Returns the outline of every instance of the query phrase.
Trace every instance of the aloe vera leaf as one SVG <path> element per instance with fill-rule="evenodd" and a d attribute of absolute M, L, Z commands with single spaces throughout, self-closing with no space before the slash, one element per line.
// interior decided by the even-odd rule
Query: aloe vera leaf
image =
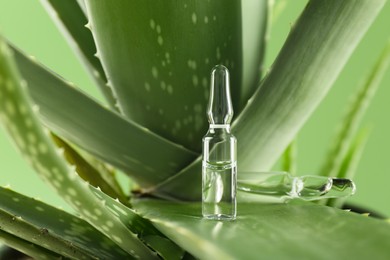
<path fill-rule="evenodd" d="M 80 177 L 91 184 L 92 186 L 96 187 L 100 187 L 101 190 L 113 198 L 118 198 L 123 204 L 127 204 L 127 200 L 126 196 L 123 191 L 116 186 L 114 187 L 109 184 L 103 177 L 101 172 L 100 172 L 88 162 L 74 149 L 62 139 L 52 134 L 52 138 L 58 147 L 64 149 L 64 156 L 69 164 L 76 166 L 76 170 Z M 104 174 L 108 174 L 107 172 Z"/>
<path fill-rule="evenodd" d="M 92 256 L 90 255 L 82 249 L 72 245 L 71 243 L 59 237 L 54 235 L 49 232 L 44 228 L 39 228 L 35 227 L 22 219 L 18 216 L 10 215 L 0 209 L 0 226 L 3 231 L 13 235 L 21 237 L 27 241 L 31 242 L 35 241 L 36 244 L 41 245 L 47 249 L 51 251 L 55 252 L 67 258 L 74 259 L 97 259 L 97 256 Z"/>
<path fill-rule="evenodd" d="M 129 190 L 127 186 L 127 184 L 122 187 L 118 178 L 120 178 L 118 176 L 120 173 L 116 168 L 98 159 L 92 155 L 80 149 L 77 149 L 77 152 L 91 165 L 99 172 L 101 176 L 104 180 L 106 182 L 115 190 L 117 194 L 122 194 L 127 197 L 129 196 L 128 192 Z M 126 182 L 130 184 L 131 183 L 136 183 L 130 178 L 126 178 Z M 117 197 L 120 201 L 126 205 L 129 201 L 123 201 L 118 197 Z M 72 147 L 75 149 L 78 147 Z M 114 198 L 116 196 L 110 196 Z"/>
<path fill-rule="evenodd" d="M 238 167 L 244 171 L 266 171 L 270 169 L 326 94 L 335 80 L 356 46 L 382 7 L 385 1 L 361 1 L 357 2 L 331 0 L 327 1 L 310 1 L 294 26 L 270 71 L 263 81 L 260 87 L 251 98 L 243 111 L 232 124 L 232 131 L 238 139 Z M 164 197 L 175 197 L 183 199 L 200 199 L 201 175 L 201 159 L 199 158 L 179 173 L 154 188 L 147 190 L 156 195 Z"/>
<path fill-rule="evenodd" d="M 126 253 L 122 250 L 113 242 L 94 228 L 84 220 L 64 211 L 53 207 L 35 199 L 27 197 L 8 188 L 0 187 L 0 209 L 8 213 L 9 214 L 21 217 L 23 220 L 40 229 L 47 229 L 48 232 L 64 239 L 72 243 L 73 246 L 80 248 L 92 255 L 110 259 L 121 257 L 126 257 Z"/>
<path fill-rule="evenodd" d="M 264 69 L 263 64 L 265 53 L 266 40 L 268 28 L 269 14 L 269 0 L 241 0 L 242 16 L 242 49 L 242 75 L 241 92 L 242 94 L 239 100 L 240 104 L 239 109 L 244 107 L 247 101 L 253 94 L 256 89 L 259 85 L 261 76 Z M 236 112 L 240 112 L 240 109 Z"/>
<path fill-rule="evenodd" d="M 116 93 L 122 112 L 129 118 L 168 139 L 181 144 L 195 151 L 201 151 L 201 139 L 207 129 L 207 123 L 205 113 L 208 100 L 210 70 L 217 64 L 224 64 L 231 72 L 231 88 L 234 110 L 238 114 L 242 109 L 244 104 L 243 100 L 253 92 L 255 86 L 243 86 L 242 83 L 255 84 L 259 76 L 254 72 L 259 70 L 261 59 L 262 46 L 255 46 L 262 43 L 263 21 L 267 20 L 261 16 L 267 11 L 260 7 L 266 5 L 264 1 L 247 3 L 255 5 L 256 17 L 246 18 L 256 23 L 242 33 L 242 13 L 241 4 L 247 1 L 229 1 L 219 0 L 199 2 L 195 0 L 177 1 L 150 0 L 146 1 L 96 1 L 85 1 L 92 31 L 103 66 Z M 243 36 L 247 47 L 256 52 L 244 56 L 242 42 Z M 255 79 L 243 79 L 243 58 L 249 75 Z M 252 33 L 254 38 L 248 37 Z"/>
<path fill-rule="evenodd" d="M 180 146 L 160 137 L 139 125 L 124 119 L 119 115 L 106 109 L 70 85 L 18 51 L 14 49 L 17 63 L 22 75 L 29 85 L 29 93 L 40 108 L 40 116 L 44 123 L 54 132 L 82 148 L 98 158 L 111 164 L 136 180 L 140 185 L 147 186 L 159 183 L 177 172 L 195 158 L 196 154 Z"/>
<path fill-rule="evenodd" d="M 122 204 L 117 200 L 113 199 L 104 193 L 99 189 L 94 188 L 93 186 L 89 186 L 89 188 L 94 195 L 100 200 L 103 201 L 104 207 L 108 209 L 115 217 L 117 219 L 129 228 L 133 233 L 138 235 L 138 236 L 145 244 L 149 246 L 161 256 L 165 259 L 181 259 L 184 253 L 182 249 L 168 239 L 160 232 L 152 226 L 150 222 L 142 218 L 131 209 Z M 102 227 L 107 229 L 107 233 L 109 230 L 109 226 Z"/>
<path fill-rule="evenodd" d="M 180 247 L 178 246 L 173 247 L 172 245 L 173 243 L 170 239 L 166 238 L 162 238 L 161 236 L 149 235 L 142 237 L 143 241 L 152 248 L 161 256 L 165 259 L 174 260 L 183 260 L 186 252 Z"/>
<path fill-rule="evenodd" d="M 178 203 L 154 200 L 141 200 L 133 203 L 137 211 L 146 218 L 151 220 L 154 225 L 171 239 L 199 259 L 355 259 L 385 259 L 390 253 L 389 243 L 390 239 L 390 225 L 384 221 L 365 217 L 352 213 L 328 207 L 307 203 L 301 205 L 281 204 L 239 203 L 237 219 L 233 221 L 215 221 L 203 219 L 201 215 L 201 203 Z"/>
<path fill-rule="evenodd" d="M 238 146 L 238 155 L 242 169 L 252 170 L 269 169 L 294 137 L 298 131 L 326 94 L 357 45 L 386 1 L 362 1 L 358 3 L 342 2 L 335 0 L 330 1 L 310 1 L 294 26 L 282 49 L 263 82 L 260 89 L 256 92 L 245 109 L 235 121 L 233 125 L 233 129 L 239 141 Z"/>
<path fill-rule="evenodd" d="M 272 9 L 270 22 L 273 23 L 277 20 L 286 8 L 289 2 L 286 0 L 280 0 L 274 1 L 276 0 L 272 0 L 270 1 L 273 7 Z"/>
<path fill-rule="evenodd" d="M 83 11 L 86 16 L 86 7 L 84 1 L 85 0 L 77 0 L 78 3 L 80 7 Z"/>
<path fill-rule="evenodd" d="M 371 130 L 370 128 L 363 128 L 356 134 L 343 161 L 339 170 L 339 172 L 336 176 L 336 178 L 346 178 L 353 179 L 355 173 L 359 162 L 370 134 Z"/>
<path fill-rule="evenodd" d="M 101 91 L 111 109 L 116 110 L 116 100 L 113 95 L 112 90 L 106 84 L 107 80 L 99 59 L 95 56 L 96 48 L 93 38 L 89 30 L 85 26 L 87 23 L 87 19 L 79 3 L 75 0 L 60 1 L 56 0 L 41 0 L 42 5 L 44 6 L 47 12 L 68 41 L 70 46 L 75 52 L 85 66 L 89 74 Z"/>
<path fill-rule="evenodd" d="M 343 161 L 347 153 L 357 129 L 362 119 L 364 114 L 368 107 L 390 63 L 390 40 L 376 62 L 370 73 L 361 86 L 355 95 L 352 101 L 348 106 L 347 112 L 342 120 L 341 120 L 339 129 L 335 136 L 334 141 L 330 149 L 323 165 L 320 171 L 320 175 L 335 177 L 339 172 Z"/>
<path fill-rule="evenodd" d="M 297 141 L 294 139 L 286 149 L 283 154 L 282 157 L 282 171 L 284 171 L 288 172 L 292 175 L 296 175 L 297 167 Z"/>
<path fill-rule="evenodd" d="M 369 130 L 363 129 L 354 137 L 346 154 L 340 166 L 339 173 L 335 176 L 338 178 L 344 178 L 353 179 L 355 174 L 364 150 L 369 134 Z M 339 198 L 337 199 L 330 199 L 325 201 L 324 203 L 329 206 L 341 208 L 346 199 L 344 198 Z"/>
<path fill-rule="evenodd" d="M 24 254 L 34 258 L 35 259 L 43 259 L 41 260 L 50 259 L 60 259 L 61 255 L 57 254 L 38 245 L 29 242 L 18 237 L 5 232 L 0 229 L 0 243 L 4 243 L 6 245 L 15 249 Z M 3 258 L 5 257 L 9 257 L 2 254 L 6 254 L 3 251 L 3 245 L 0 249 L 0 259 L 5 260 L 10 259 L 8 258 Z"/>
<path fill-rule="evenodd" d="M 98 198 L 88 189 L 89 185 L 80 178 L 75 170 L 75 166 L 69 165 L 63 157 L 60 150 L 54 146 L 49 136 L 49 132 L 42 127 L 38 118 L 38 114 L 39 106 L 35 105 L 27 94 L 27 83 L 21 78 L 13 58 L 14 53 L 7 45 L 4 40 L 0 37 L 0 120 L 18 149 L 42 179 L 52 186 L 63 199 L 79 213 L 87 221 L 98 230 L 108 237 L 131 256 L 136 257 L 153 258 L 157 258 L 156 254 L 147 247 L 138 239 L 137 235 L 131 232 L 126 225 L 119 220 L 104 206 L 104 202 Z M 109 229 L 106 228 L 110 225 Z"/>

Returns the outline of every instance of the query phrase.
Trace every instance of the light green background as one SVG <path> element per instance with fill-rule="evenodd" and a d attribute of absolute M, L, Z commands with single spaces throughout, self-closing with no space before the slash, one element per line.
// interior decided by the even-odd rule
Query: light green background
<path fill-rule="evenodd" d="M 299 134 L 299 152 L 298 157 L 300 174 L 314 174 L 318 171 L 327 150 L 336 126 L 339 121 L 352 94 L 372 66 L 374 62 L 390 35 L 390 3 L 387 3 L 384 9 L 377 19 L 356 51 L 327 97 Z M 45 65 L 82 88 L 93 96 L 100 98 L 90 79 L 86 75 L 82 67 L 38 1 L 16 0 L 0 0 L 0 31 L 11 41 L 26 52 L 34 56 Z M 389 115 L 390 107 L 390 71 L 388 71 L 370 108 L 364 119 L 363 125 L 374 127 L 362 159 L 355 179 L 357 186 L 357 193 L 350 201 L 390 216 L 390 171 L 389 167 L 390 163 L 390 119 Z M 22 159 L 7 138 L 4 131 L 0 131 L 0 185 L 10 184 L 14 190 L 39 198 L 54 205 L 68 208 L 60 198 L 42 182 Z M 290 28 L 305 4 L 303 0 L 289 1 L 285 10 L 274 23 L 274 28 L 270 36 L 267 55 L 267 68 L 271 64 Z"/>

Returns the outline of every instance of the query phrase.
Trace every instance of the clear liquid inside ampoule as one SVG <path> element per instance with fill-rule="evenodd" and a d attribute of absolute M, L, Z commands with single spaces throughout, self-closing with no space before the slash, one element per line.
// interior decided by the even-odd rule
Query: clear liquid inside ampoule
<path fill-rule="evenodd" d="M 211 162 L 203 161 L 203 175 L 202 194 L 203 198 L 202 209 L 202 213 L 205 218 L 221 220 L 234 220 L 236 217 L 236 189 L 237 167 L 236 162 Z"/>

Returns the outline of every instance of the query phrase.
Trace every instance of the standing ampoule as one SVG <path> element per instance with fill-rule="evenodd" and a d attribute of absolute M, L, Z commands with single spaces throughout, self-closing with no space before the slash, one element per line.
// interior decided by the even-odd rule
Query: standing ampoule
<path fill-rule="evenodd" d="M 202 211 L 203 217 L 210 219 L 227 220 L 234 220 L 236 217 L 236 199 L 237 165 L 236 138 L 230 133 L 230 125 L 233 115 L 233 110 L 230 93 L 229 73 L 227 68 L 221 65 L 218 65 L 213 68 L 211 75 L 211 86 L 210 95 L 207 113 L 209 124 L 209 129 L 203 140 L 202 183 Z"/>

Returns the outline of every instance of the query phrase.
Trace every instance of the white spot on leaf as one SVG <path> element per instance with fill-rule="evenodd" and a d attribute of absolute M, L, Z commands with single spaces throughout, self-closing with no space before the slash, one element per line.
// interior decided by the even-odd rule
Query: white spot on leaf
<path fill-rule="evenodd" d="M 112 235 L 113 240 L 118 243 L 123 243 L 122 239 L 119 237 L 115 235 Z"/>
<path fill-rule="evenodd" d="M 217 47 L 216 52 L 216 57 L 219 61 L 221 57 L 220 49 L 221 48 Z"/>
<path fill-rule="evenodd" d="M 7 112 L 8 113 L 12 116 L 15 115 L 16 111 L 14 104 L 9 100 L 6 100 L 5 103 L 5 109 Z"/>
<path fill-rule="evenodd" d="M 167 87 L 167 91 L 169 94 L 173 94 L 173 89 L 172 85 L 168 85 Z"/>
<path fill-rule="evenodd" d="M 154 20 L 152 18 L 150 21 L 150 27 L 154 30 L 156 25 Z"/>
<path fill-rule="evenodd" d="M 199 82 L 197 75 L 193 75 L 192 78 L 192 82 L 195 87 L 198 86 Z"/>
<path fill-rule="evenodd" d="M 163 80 L 160 85 L 162 90 L 166 90 L 166 84 Z"/>
<path fill-rule="evenodd" d="M 146 91 L 150 92 L 151 88 L 149 83 L 145 82 L 145 85 L 144 86 Z"/>
<path fill-rule="evenodd" d="M 160 46 L 163 45 L 164 40 L 163 39 L 161 35 L 159 35 L 157 39 L 157 41 Z"/>
<path fill-rule="evenodd" d="M 68 188 L 67 191 L 71 196 L 76 196 L 77 194 L 76 190 L 73 188 Z"/>
<path fill-rule="evenodd" d="M 37 141 L 37 139 L 34 133 L 32 132 L 28 132 L 27 135 L 27 140 L 31 143 L 36 143 Z"/>
<path fill-rule="evenodd" d="M 152 74 L 154 78 L 157 78 L 158 76 L 158 71 L 156 67 L 152 67 Z"/>
<path fill-rule="evenodd" d="M 44 208 L 40 207 L 41 206 L 36 206 L 35 209 L 39 211 L 44 212 Z"/>
<path fill-rule="evenodd" d="M 197 22 L 197 15 L 194 13 L 193 12 L 191 19 L 192 17 L 192 21 L 195 25 Z"/>
<path fill-rule="evenodd" d="M 202 80 L 202 86 L 206 88 L 207 88 L 208 84 L 208 81 L 206 77 L 203 77 Z"/>
<path fill-rule="evenodd" d="M 45 143 L 41 142 L 38 144 L 38 149 L 41 154 L 46 154 L 48 151 L 48 147 Z"/>

